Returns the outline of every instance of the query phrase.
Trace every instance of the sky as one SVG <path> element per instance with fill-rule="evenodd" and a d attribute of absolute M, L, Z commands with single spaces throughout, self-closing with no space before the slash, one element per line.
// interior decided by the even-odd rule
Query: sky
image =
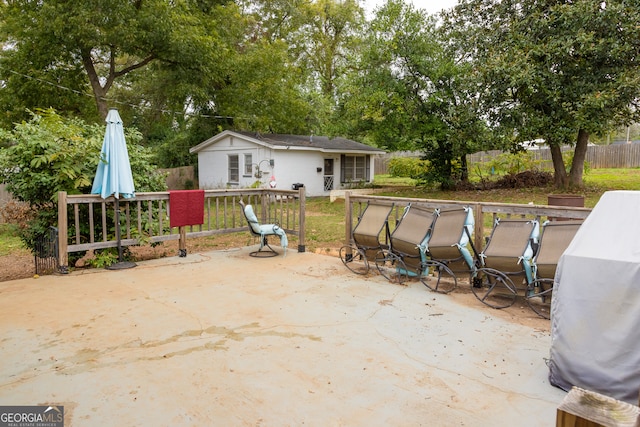
<path fill-rule="evenodd" d="M 405 0 L 406 2 L 410 2 L 417 8 L 426 10 L 430 14 L 434 14 L 439 12 L 443 9 L 449 9 L 457 4 L 457 0 Z M 385 0 L 364 0 L 365 9 L 369 15 L 376 8 L 384 4 Z"/>

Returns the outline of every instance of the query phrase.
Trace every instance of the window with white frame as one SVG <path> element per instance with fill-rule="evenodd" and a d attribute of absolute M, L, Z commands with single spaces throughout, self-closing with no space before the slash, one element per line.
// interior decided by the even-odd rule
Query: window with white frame
<path fill-rule="evenodd" d="M 252 174 L 252 163 L 253 165 L 252 158 L 252 154 L 244 154 L 244 176 L 251 176 Z"/>
<path fill-rule="evenodd" d="M 228 157 L 228 178 L 230 183 L 239 183 L 239 156 L 236 154 L 229 154 Z"/>
<path fill-rule="evenodd" d="M 369 155 L 341 155 L 341 182 L 343 183 L 363 181 L 369 181 L 370 177 Z"/>

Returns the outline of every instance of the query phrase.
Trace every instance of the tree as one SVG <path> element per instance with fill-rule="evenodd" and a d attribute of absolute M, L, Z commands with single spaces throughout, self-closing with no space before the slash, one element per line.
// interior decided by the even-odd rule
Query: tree
<path fill-rule="evenodd" d="M 4 46 L 0 58 L 0 65 L 5 85 L 5 97 L 1 100 L 8 105 L 16 98 L 22 102 L 24 107 L 46 107 L 38 97 L 39 92 L 50 93 L 50 105 L 85 111 L 87 88 L 92 95 L 100 117 L 105 118 L 109 107 L 108 95 L 116 86 L 127 87 L 129 77 L 152 64 L 162 64 L 198 80 L 197 76 L 207 76 L 217 62 L 217 52 L 224 52 L 215 31 L 216 2 L 145 0 L 128 1 L 108 0 L 96 0 L 77 2 L 62 0 L 32 1 L 25 0 L 0 2 L 0 31 Z M 69 101 L 61 103 L 61 97 L 68 97 Z"/>
<path fill-rule="evenodd" d="M 243 2 L 248 17 L 248 34 L 251 44 L 244 43 L 234 72 L 230 74 L 232 85 L 221 95 L 233 107 L 232 114 L 240 117 L 240 123 L 255 130 L 263 129 L 285 133 L 325 133 L 330 127 L 328 123 L 335 108 L 339 82 L 350 64 L 350 54 L 358 42 L 361 27 L 364 20 L 364 12 L 356 1 L 317 0 L 312 2 L 301 0 L 266 0 Z M 231 113 L 224 108 L 225 114 Z M 224 94 L 233 93 L 233 97 Z"/>
<path fill-rule="evenodd" d="M 291 64 L 286 45 L 280 41 L 271 42 L 262 38 L 245 47 L 243 53 L 235 57 L 233 71 L 229 72 L 227 85 L 216 93 L 216 111 L 223 116 L 231 117 L 231 126 L 241 129 L 274 133 L 308 133 L 307 120 L 314 113 L 300 91 L 302 80 L 299 70 Z"/>
<path fill-rule="evenodd" d="M 335 101 L 337 94 L 337 86 L 336 81 L 343 76 L 350 67 L 351 54 L 359 45 L 361 41 L 361 33 L 364 21 L 364 12 L 361 6 L 354 0 L 337 1 L 333 0 L 318 0 L 307 9 L 306 24 L 301 27 L 299 34 L 302 39 L 300 60 L 302 64 L 308 65 L 312 72 L 313 82 L 327 99 Z"/>
<path fill-rule="evenodd" d="M 457 32 L 458 46 L 467 53 L 484 79 L 487 95 L 486 115 L 491 124 L 512 130 L 515 139 L 522 141 L 543 138 L 551 149 L 556 187 L 580 187 L 588 141 L 591 134 L 601 134 L 617 126 L 628 124 L 639 115 L 640 85 L 640 33 L 637 26 L 640 21 L 640 0 L 613 0 L 605 2 L 586 0 L 563 1 L 555 0 L 464 0 L 448 15 L 445 25 Z M 573 161 L 568 174 L 560 152 L 563 145 L 574 146 Z"/>
<path fill-rule="evenodd" d="M 483 140 L 485 127 L 477 113 L 478 95 L 469 75 L 468 64 L 459 63 L 448 49 L 442 34 L 437 29 L 435 19 L 401 1 L 391 0 L 377 11 L 374 19 L 370 24 L 359 70 L 354 73 L 350 89 L 342 94 L 341 117 L 349 123 L 347 134 L 363 134 L 380 147 L 390 150 L 422 150 L 432 166 L 423 174 L 423 180 L 440 183 L 445 188 L 451 187 L 456 180 L 467 178 L 465 155 L 476 151 Z"/>

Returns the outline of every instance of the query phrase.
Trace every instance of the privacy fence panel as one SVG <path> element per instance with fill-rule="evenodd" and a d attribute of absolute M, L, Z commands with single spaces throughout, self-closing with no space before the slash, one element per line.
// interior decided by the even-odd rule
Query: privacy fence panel
<path fill-rule="evenodd" d="M 587 147 L 586 161 L 589 167 L 594 169 L 601 168 L 631 168 L 640 167 L 640 144 L 614 144 L 616 145 L 596 146 L 591 146 Z M 375 174 L 387 174 L 389 161 L 393 158 L 400 157 L 412 157 L 419 158 L 423 153 L 416 151 L 391 152 L 380 156 L 375 159 Z M 492 150 L 472 154 L 467 156 L 468 165 L 490 161 L 495 157 L 503 153 L 501 150 Z M 551 160 L 551 155 L 548 147 L 529 151 L 535 161 L 542 161 L 542 167 L 549 169 L 553 168 Z M 562 148 L 562 152 L 573 151 L 571 147 Z"/>

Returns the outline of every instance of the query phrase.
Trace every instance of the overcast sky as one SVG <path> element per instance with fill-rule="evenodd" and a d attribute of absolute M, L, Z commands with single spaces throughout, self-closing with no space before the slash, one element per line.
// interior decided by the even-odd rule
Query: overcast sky
<path fill-rule="evenodd" d="M 434 14 L 439 12 L 443 9 L 449 9 L 457 4 L 457 0 L 404 0 L 407 2 L 411 2 L 417 8 L 424 9 L 430 14 Z M 365 9 L 369 15 L 376 8 L 384 4 L 385 0 L 364 0 Z"/>

